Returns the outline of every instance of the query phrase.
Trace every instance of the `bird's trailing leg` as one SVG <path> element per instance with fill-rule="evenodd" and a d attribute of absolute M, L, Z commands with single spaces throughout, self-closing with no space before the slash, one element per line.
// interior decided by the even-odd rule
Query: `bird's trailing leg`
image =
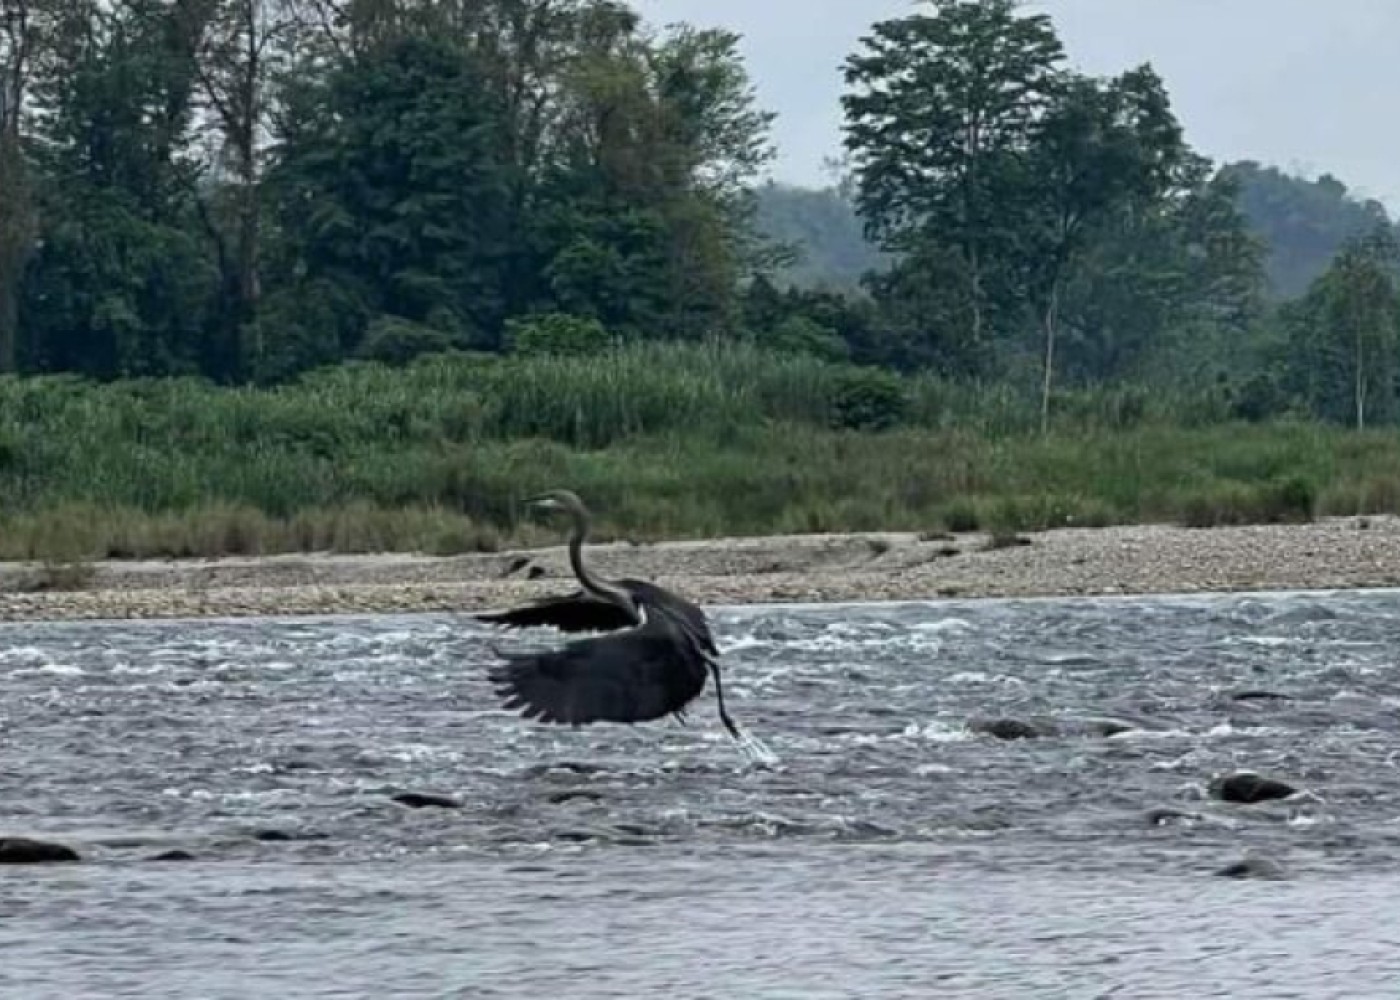
<path fill-rule="evenodd" d="M 746 758 L 756 763 L 772 766 L 779 762 L 779 758 L 758 738 L 742 731 L 729 714 L 724 703 L 721 671 L 718 663 L 714 658 L 708 657 L 706 659 L 714 679 L 720 720 Z"/>

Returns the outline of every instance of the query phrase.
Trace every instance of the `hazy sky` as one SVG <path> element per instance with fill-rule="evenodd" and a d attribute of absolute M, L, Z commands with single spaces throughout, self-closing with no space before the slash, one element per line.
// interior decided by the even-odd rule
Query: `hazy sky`
<path fill-rule="evenodd" d="M 1071 62 L 1082 71 L 1103 76 L 1149 60 L 1165 80 L 1175 108 L 1195 148 L 1217 160 L 1254 159 L 1310 176 L 1330 171 L 1360 195 L 1379 198 L 1400 210 L 1400 0 L 1041 0 L 1029 6 L 1051 13 Z M 840 65 L 873 22 L 914 10 L 913 0 L 633 0 L 653 23 L 683 20 L 699 25 L 722 25 L 742 33 L 745 56 L 765 107 L 780 114 L 773 131 L 781 156 L 773 171 L 779 179 L 812 184 L 823 183 L 822 159 L 840 151 Z"/>

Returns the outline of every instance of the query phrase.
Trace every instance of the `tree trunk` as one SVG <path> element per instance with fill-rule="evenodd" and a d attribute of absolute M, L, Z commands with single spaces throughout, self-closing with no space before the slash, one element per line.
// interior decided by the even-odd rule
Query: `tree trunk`
<path fill-rule="evenodd" d="M 1364 347 L 1362 331 L 1362 324 L 1358 322 L 1355 337 L 1355 350 L 1354 367 L 1355 371 L 1354 390 L 1356 430 L 1364 430 L 1365 420 L 1365 386 Z"/>
<path fill-rule="evenodd" d="M 0 372 L 14 372 L 18 363 L 18 309 L 24 269 L 32 252 L 34 235 L 32 206 L 25 168 L 16 131 L 0 122 L 0 211 Z"/>
<path fill-rule="evenodd" d="M 1045 341 L 1044 368 L 1041 401 L 1041 434 L 1049 433 L 1050 407 L 1053 379 L 1059 301 L 1060 297 L 1060 282 L 1057 277 L 1052 283 L 1049 297 L 1043 316 L 1043 326 Z"/>

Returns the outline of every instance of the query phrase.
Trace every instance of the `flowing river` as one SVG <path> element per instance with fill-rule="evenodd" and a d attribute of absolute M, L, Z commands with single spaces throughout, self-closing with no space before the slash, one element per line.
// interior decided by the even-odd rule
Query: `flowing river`
<path fill-rule="evenodd" d="M 1394 997 L 1400 985 L 1400 593 L 1358 592 L 713 609 L 732 712 L 780 758 L 772 768 L 750 764 L 721 732 L 708 689 L 689 721 L 560 731 L 501 712 L 483 679 L 489 646 L 558 643 L 555 633 L 498 634 L 453 615 L 218 621 L 17 624 L 0 627 L 0 833 L 56 840 L 80 851 L 82 863 L 0 867 L 0 997 L 27 1000 L 110 998 L 654 997 L 753 1000 L 897 997 Z M 1301 789 L 1286 799 L 1242 805 L 1216 799 L 1212 779 L 1252 769 Z M 1246 858 L 1261 859 L 1279 879 L 1220 878 L 1217 870 Z M 986 719 L 1014 720 L 1026 739 L 1002 739 L 985 731 Z M 393 797 L 408 792 L 450 797 L 446 806 L 408 807 Z"/>

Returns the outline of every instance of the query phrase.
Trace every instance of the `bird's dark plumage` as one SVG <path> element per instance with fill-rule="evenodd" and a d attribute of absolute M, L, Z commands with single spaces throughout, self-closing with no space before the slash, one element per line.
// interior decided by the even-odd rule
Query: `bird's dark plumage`
<path fill-rule="evenodd" d="M 568 512 L 575 521 L 569 545 L 570 561 L 582 589 L 568 595 L 544 598 L 511 610 L 476 615 L 479 621 L 514 628 L 550 626 L 568 633 L 599 632 L 606 634 L 571 641 L 558 650 L 529 653 L 497 652 L 504 662 L 489 669 L 488 678 L 508 709 L 518 710 L 523 717 L 551 724 L 580 726 L 596 722 L 635 723 L 676 715 L 703 692 L 709 673 L 714 675 L 721 722 L 737 740 L 742 737 L 725 709 L 718 662 L 719 654 L 702 609 L 652 582 L 634 580 L 603 581 L 592 576 L 582 562 L 581 548 L 588 529 L 587 510 L 574 494 L 559 491 L 535 500 L 535 506 Z"/>
<path fill-rule="evenodd" d="M 612 631 L 634 625 L 634 619 L 623 609 L 612 603 L 594 598 L 582 591 L 571 594 L 544 598 L 513 609 L 476 615 L 477 619 L 486 623 L 515 628 L 526 628 L 548 626 L 567 633 Z"/>
<path fill-rule="evenodd" d="M 659 719 L 679 711 L 704 691 L 708 666 L 705 654 L 686 628 L 661 609 L 648 609 L 647 620 L 642 625 L 598 637 L 572 641 L 559 650 L 525 654 L 502 653 L 506 662 L 491 669 L 488 676 L 508 709 L 520 709 L 523 716 L 547 723 L 579 726 L 596 722 L 634 723 Z"/>

